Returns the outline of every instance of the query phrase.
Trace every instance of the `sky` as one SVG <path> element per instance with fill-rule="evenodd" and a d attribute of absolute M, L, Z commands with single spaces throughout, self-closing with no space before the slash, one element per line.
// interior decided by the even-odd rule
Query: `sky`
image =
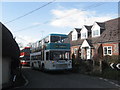
<path fill-rule="evenodd" d="M 82 28 L 83 25 L 93 25 L 93 24 L 95 21 L 100 22 L 102 22 L 113 19 L 118 17 L 118 2 L 57 2 L 55 1 L 35 11 L 30 14 L 11 22 L 8 22 L 18 17 L 22 16 L 29 12 L 34 10 L 50 2 L 2 2 L 2 8 L 0 12 L 2 13 L 2 18 L 0 18 L 0 20 L 12 33 L 14 37 L 16 37 L 17 44 L 18 43 L 22 43 L 22 45 L 26 46 L 27 44 L 31 42 L 35 42 L 52 33 L 56 33 L 67 34 L 75 28 Z"/>

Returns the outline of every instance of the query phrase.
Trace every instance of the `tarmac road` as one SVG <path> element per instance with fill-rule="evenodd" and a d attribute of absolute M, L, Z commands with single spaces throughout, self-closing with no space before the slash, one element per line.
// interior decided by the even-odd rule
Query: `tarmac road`
<path fill-rule="evenodd" d="M 31 68 L 27 67 L 28 68 L 24 67 L 22 69 L 23 76 L 24 75 L 28 81 L 28 84 L 23 88 L 120 88 L 120 86 L 119 86 L 114 83 L 110 81 L 105 79 L 105 80 L 98 77 L 93 77 L 85 75 L 83 75 L 79 73 L 63 72 L 54 72 L 50 73 L 50 72 L 48 73 L 47 71 L 47 73 L 39 71 L 40 70 L 32 70 Z"/>

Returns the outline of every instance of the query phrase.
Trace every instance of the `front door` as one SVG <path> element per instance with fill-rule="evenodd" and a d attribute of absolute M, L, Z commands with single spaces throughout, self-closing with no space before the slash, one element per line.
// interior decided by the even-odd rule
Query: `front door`
<path fill-rule="evenodd" d="M 89 47 L 87 50 L 87 59 L 91 59 L 91 49 Z"/>

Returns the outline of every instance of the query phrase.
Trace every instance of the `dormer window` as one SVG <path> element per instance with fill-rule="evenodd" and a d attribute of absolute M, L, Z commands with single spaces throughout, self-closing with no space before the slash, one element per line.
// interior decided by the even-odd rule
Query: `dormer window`
<path fill-rule="evenodd" d="M 89 37 L 91 34 L 91 27 L 93 26 L 88 26 L 84 25 L 81 30 L 81 39 L 85 39 Z"/>
<path fill-rule="evenodd" d="M 92 37 L 96 37 L 100 36 L 104 29 L 104 23 L 95 22 L 91 30 L 92 30 Z"/>
<path fill-rule="evenodd" d="M 72 33 L 72 41 L 77 40 L 80 36 L 80 30 L 82 29 L 75 28 Z"/>
<path fill-rule="evenodd" d="M 77 35 L 72 35 L 72 40 L 77 40 Z"/>

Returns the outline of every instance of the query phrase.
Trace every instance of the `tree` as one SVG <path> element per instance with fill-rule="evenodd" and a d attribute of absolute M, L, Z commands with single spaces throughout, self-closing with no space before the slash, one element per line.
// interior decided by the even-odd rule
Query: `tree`
<path fill-rule="evenodd" d="M 32 46 L 32 42 L 30 42 L 26 45 L 30 47 Z"/>
<path fill-rule="evenodd" d="M 21 49 L 22 48 L 24 47 L 23 44 L 23 43 L 18 43 L 18 45 Z"/>

